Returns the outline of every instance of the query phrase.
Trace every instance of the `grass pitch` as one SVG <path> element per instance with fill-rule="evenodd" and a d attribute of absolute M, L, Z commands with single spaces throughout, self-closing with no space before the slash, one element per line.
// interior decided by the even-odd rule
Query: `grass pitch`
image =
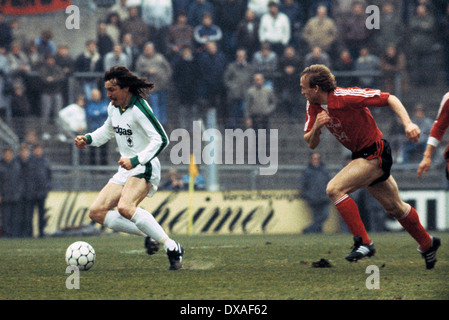
<path fill-rule="evenodd" d="M 441 237 L 442 245 L 438 253 L 438 261 L 435 270 L 426 270 L 421 256 L 416 250 L 417 245 L 407 233 L 370 234 L 377 248 L 377 256 L 351 264 L 343 259 L 350 251 L 352 237 L 346 234 L 296 235 L 242 235 L 228 236 L 214 235 L 172 236 L 185 247 L 184 268 L 178 271 L 168 271 L 168 259 L 162 250 L 150 257 L 144 251 L 143 238 L 118 234 L 74 238 L 70 237 L 38 239 L 0 239 L 0 300 L 59 300 L 63 299 L 90 300 L 95 299 L 144 300 L 356 300 L 440 300 L 449 298 L 449 240 L 448 233 L 432 233 Z M 65 250 L 73 242 L 78 240 L 88 241 L 96 251 L 96 262 L 91 270 L 80 273 L 80 288 L 69 290 L 66 286 L 66 279 L 71 275 L 66 273 Z M 377 266 L 379 270 L 379 289 L 368 289 L 366 284 L 372 274 L 366 272 L 369 265 Z M 329 268 L 313 268 L 312 263 L 323 258 L 333 266 Z"/>

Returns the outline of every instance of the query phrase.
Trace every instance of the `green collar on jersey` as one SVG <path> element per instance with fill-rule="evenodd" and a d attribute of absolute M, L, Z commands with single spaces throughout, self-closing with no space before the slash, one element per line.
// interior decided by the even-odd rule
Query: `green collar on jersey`
<path fill-rule="evenodd" d="M 136 104 L 136 102 L 138 99 L 138 97 L 134 95 L 133 94 L 128 105 L 124 108 L 119 107 L 120 114 L 122 114 L 129 108 Z"/>

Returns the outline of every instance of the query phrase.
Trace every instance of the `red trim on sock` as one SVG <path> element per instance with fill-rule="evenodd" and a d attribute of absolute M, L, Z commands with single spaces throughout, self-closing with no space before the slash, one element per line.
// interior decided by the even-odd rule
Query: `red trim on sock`
<path fill-rule="evenodd" d="M 364 244 L 370 244 L 371 241 L 367 233 L 363 223 L 360 217 L 359 211 L 357 205 L 353 199 L 346 195 L 345 199 L 338 201 L 344 197 L 342 197 L 337 201 L 336 207 L 343 220 L 344 220 L 350 231 L 354 237 L 361 237 Z"/>
<path fill-rule="evenodd" d="M 418 214 L 412 206 L 407 216 L 401 219 L 398 219 L 398 221 L 402 226 L 418 243 L 422 252 L 426 252 L 430 248 L 431 244 L 431 237 L 424 228 L 420 222 Z"/>

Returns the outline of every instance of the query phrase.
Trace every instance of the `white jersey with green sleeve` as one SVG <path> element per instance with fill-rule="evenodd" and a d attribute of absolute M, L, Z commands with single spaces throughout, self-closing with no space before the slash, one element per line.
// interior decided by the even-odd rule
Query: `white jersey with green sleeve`
<path fill-rule="evenodd" d="M 159 153 L 166 148 L 169 143 L 167 135 L 159 121 L 155 117 L 151 108 L 145 100 L 137 96 L 133 96 L 127 108 L 123 112 L 120 107 L 116 107 L 110 103 L 108 107 L 108 117 L 104 124 L 93 132 L 86 134 L 88 145 L 97 146 L 101 146 L 110 140 L 115 136 L 121 157 L 131 159 L 131 163 L 135 168 L 138 164 L 145 165 L 158 156 Z"/>

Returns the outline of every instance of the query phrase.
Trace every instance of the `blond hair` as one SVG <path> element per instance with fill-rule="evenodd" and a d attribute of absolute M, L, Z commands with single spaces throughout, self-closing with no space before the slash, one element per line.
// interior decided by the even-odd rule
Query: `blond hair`
<path fill-rule="evenodd" d="M 332 73 L 329 68 L 324 65 L 320 64 L 315 64 L 305 68 L 301 74 L 301 76 L 307 76 L 308 78 L 309 85 L 311 88 L 317 86 L 326 92 L 330 92 L 334 90 L 337 86 L 336 82 L 335 77 Z"/>

